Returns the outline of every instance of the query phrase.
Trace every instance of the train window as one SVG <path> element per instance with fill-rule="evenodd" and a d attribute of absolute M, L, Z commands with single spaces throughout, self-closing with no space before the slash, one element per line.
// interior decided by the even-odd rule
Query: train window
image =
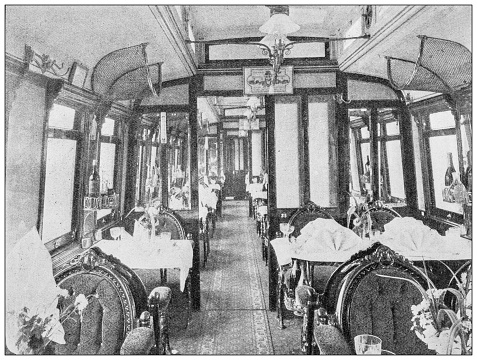
<path fill-rule="evenodd" d="M 48 122 L 48 136 L 46 148 L 46 161 L 45 184 L 43 198 L 42 227 L 42 239 L 44 243 L 62 236 L 73 231 L 74 216 L 73 212 L 75 195 L 76 165 L 78 161 L 79 153 L 78 149 L 79 133 L 76 129 L 76 114 L 75 110 L 58 104 L 54 104 L 50 112 Z"/>
<path fill-rule="evenodd" d="M 378 109 L 378 126 L 376 127 L 377 147 L 377 155 L 379 179 L 379 195 L 380 199 L 386 202 L 401 203 L 405 202 L 404 179 L 402 165 L 401 140 L 399 129 L 399 122 L 395 111 L 389 107 L 385 109 Z M 371 192 L 372 176 L 373 176 L 371 163 L 373 156 L 370 141 L 370 133 L 366 125 L 368 118 L 370 112 L 365 109 L 350 109 L 350 122 L 351 126 L 350 141 L 350 146 L 351 188 L 354 193 L 358 190 L 363 196 Z"/>
<path fill-rule="evenodd" d="M 113 119 L 109 118 L 105 118 L 105 120 L 102 126 L 101 131 L 101 135 L 104 136 L 113 136 L 114 134 L 115 126 L 115 122 Z"/>
<path fill-rule="evenodd" d="M 351 193 L 355 196 L 360 195 L 361 193 L 359 176 L 357 152 L 356 146 L 357 140 L 357 136 L 356 131 L 350 130 L 350 187 Z"/>
<path fill-rule="evenodd" d="M 362 127 L 361 130 L 361 138 L 364 139 L 369 139 L 370 135 L 369 131 L 367 127 Z"/>
<path fill-rule="evenodd" d="M 71 108 L 57 104 L 55 104 L 51 110 L 50 115 L 48 121 L 48 127 L 51 128 L 61 129 L 68 130 L 72 130 L 74 127 L 75 114 L 75 110 Z"/>
<path fill-rule="evenodd" d="M 430 129 L 433 130 L 438 130 L 442 129 L 455 128 L 455 121 L 454 117 L 451 112 L 452 111 L 445 111 L 443 112 L 439 112 L 430 114 L 429 117 Z"/>
<path fill-rule="evenodd" d="M 390 136 L 393 135 L 399 135 L 399 123 L 396 121 L 386 122 L 386 135 Z"/>
<path fill-rule="evenodd" d="M 405 199 L 405 194 L 403 176 L 403 170 L 401 152 L 401 144 L 400 140 L 395 140 L 391 141 L 387 141 L 386 146 L 387 162 L 389 174 L 390 191 L 390 195 L 395 198 L 401 199 Z"/>
<path fill-rule="evenodd" d="M 445 177 L 450 161 L 457 171 L 458 167 L 457 146 L 456 135 L 446 135 L 444 136 L 434 136 L 429 138 L 430 158 L 432 166 L 432 178 L 434 191 L 433 196 L 434 194 L 435 205 L 437 208 L 458 213 L 462 213 L 462 208 L 460 204 L 453 202 L 449 202 L 443 198 L 443 191 L 446 186 Z"/>
<path fill-rule="evenodd" d="M 336 140 L 337 136 L 334 124 L 335 119 L 334 106 L 331 97 L 323 95 L 324 96 L 308 96 L 308 138 L 316 140 L 308 142 L 310 180 L 310 200 L 319 205 L 329 207 L 336 206 L 337 202 L 336 196 L 337 192 L 336 184 L 338 183 L 336 164 Z"/>
<path fill-rule="evenodd" d="M 141 203 L 142 203 L 141 199 L 142 199 L 141 193 L 142 183 L 142 167 L 143 161 L 145 154 L 145 146 L 141 144 L 139 144 L 138 149 L 138 154 L 136 166 L 137 171 L 136 176 L 136 192 L 135 190 L 136 198 L 136 203 L 140 204 Z"/>
<path fill-rule="evenodd" d="M 116 167 L 117 153 L 120 148 L 119 138 L 115 136 L 117 132 L 117 123 L 114 119 L 106 118 L 101 128 L 101 139 L 100 150 L 99 171 L 101 182 L 101 192 L 104 193 L 115 189 L 116 168 L 117 170 L 121 167 Z M 97 212 L 97 218 L 100 219 L 111 213 L 112 209 L 102 209 Z"/>
<path fill-rule="evenodd" d="M 429 114 L 427 123 L 425 122 L 424 134 L 429 152 L 427 158 L 427 166 L 430 170 L 429 176 L 430 202 L 429 206 L 432 213 L 441 217 L 447 216 L 449 211 L 456 214 L 462 214 L 462 208 L 461 204 L 454 202 L 452 198 L 445 195 L 446 191 L 452 186 L 452 178 L 447 180 L 446 173 L 449 167 L 454 167 L 455 171 L 459 172 L 461 165 L 465 167 L 466 161 L 466 156 L 461 157 L 459 152 L 462 150 L 464 155 L 469 148 L 466 136 L 462 136 L 462 149 L 459 149 L 457 139 L 457 134 L 455 118 L 451 111 L 442 111 Z M 460 165 L 460 161 L 464 161 L 464 163 Z"/>
<path fill-rule="evenodd" d="M 169 156 L 168 173 L 168 189 L 169 193 L 168 204 L 169 208 L 176 210 L 183 210 L 191 208 L 190 195 L 190 139 L 189 118 L 188 113 L 182 112 L 176 113 L 167 113 L 167 120 L 169 144 L 167 148 Z"/>

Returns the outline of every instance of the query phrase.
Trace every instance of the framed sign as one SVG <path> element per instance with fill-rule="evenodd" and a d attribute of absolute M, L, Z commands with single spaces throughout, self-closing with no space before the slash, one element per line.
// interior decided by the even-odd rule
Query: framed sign
<path fill-rule="evenodd" d="M 73 85 L 83 88 L 85 84 L 86 79 L 88 72 L 88 68 L 82 65 L 77 62 L 74 62 L 69 75 L 68 81 Z"/>
<path fill-rule="evenodd" d="M 244 95 L 285 94 L 293 94 L 293 66 L 282 66 L 279 72 L 275 83 L 273 83 L 273 73 L 271 68 L 255 67 L 244 67 Z"/>

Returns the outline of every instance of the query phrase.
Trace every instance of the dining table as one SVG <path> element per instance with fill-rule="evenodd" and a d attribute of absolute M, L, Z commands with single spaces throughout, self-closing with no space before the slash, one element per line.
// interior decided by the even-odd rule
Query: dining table
<path fill-rule="evenodd" d="M 192 267 L 193 263 L 193 248 L 191 242 L 187 240 L 165 240 L 158 237 L 154 237 L 149 240 L 139 239 L 132 237 L 131 239 L 123 240 L 102 240 L 93 246 L 98 247 L 107 254 L 109 254 L 117 258 L 127 266 L 133 269 L 179 269 L 180 288 L 183 293 L 189 275 L 189 271 Z"/>

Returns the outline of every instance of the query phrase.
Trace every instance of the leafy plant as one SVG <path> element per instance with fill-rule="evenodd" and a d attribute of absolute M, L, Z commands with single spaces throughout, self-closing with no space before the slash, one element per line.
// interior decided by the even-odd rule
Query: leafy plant
<path fill-rule="evenodd" d="M 377 276 L 403 280 L 412 283 L 420 292 L 423 299 L 421 303 L 417 305 L 412 305 L 411 310 L 413 314 L 412 320 L 413 324 L 410 330 L 415 331 L 416 335 L 432 349 L 441 354 L 452 354 L 458 351 L 468 355 L 472 353 L 471 339 L 472 335 L 471 272 L 463 272 L 460 279 L 446 264 L 443 263 L 452 274 L 452 279 L 456 281 L 458 289 L 451 288 L 439 289 L 435 288 L 429 280 L 428 285 L 428 290 L 425 290 L 420 283 L 413 279 L 377 274 Z M 455 311 L 446 306 L 444 300 L 446 293 L 450 293 L 455 296 Z M 424 262 L 424 268 L 427 276 L 427 271 Z"/>

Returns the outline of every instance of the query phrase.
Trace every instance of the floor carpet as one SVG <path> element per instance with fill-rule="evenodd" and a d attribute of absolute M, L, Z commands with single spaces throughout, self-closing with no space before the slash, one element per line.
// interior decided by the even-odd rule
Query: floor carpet
<path fill-rule="evenodd" d="M 300 353 L 300 336 L 301 318 L 297 318 L 290 312 L 285 313 L 285 329 L 279 330 L 275 312 L 269 311 L 268 300 L 268 270 L 261 258 L 261 243 L 255 230 L 255 223 L 248 215 L 248 201 L 223 201 L 223 215 L 217 223 L 217 228 L 211 243 L 211 250 L 206 267 L 201 269 L 201 310 L 193 313 L 187 328 L 185 318 L 185 299 L 176 285 L 177 274 L 169 271 L 169 283 L 174 292 L 171 308 L 171 325 L 170 338 L 171 346 L 181 354 L 192 355 L 259 355 L 264 354 L 287 355 Z M 138 271 L 148 291 L 154 287 L 158 275 L 150 271 Z"/>

